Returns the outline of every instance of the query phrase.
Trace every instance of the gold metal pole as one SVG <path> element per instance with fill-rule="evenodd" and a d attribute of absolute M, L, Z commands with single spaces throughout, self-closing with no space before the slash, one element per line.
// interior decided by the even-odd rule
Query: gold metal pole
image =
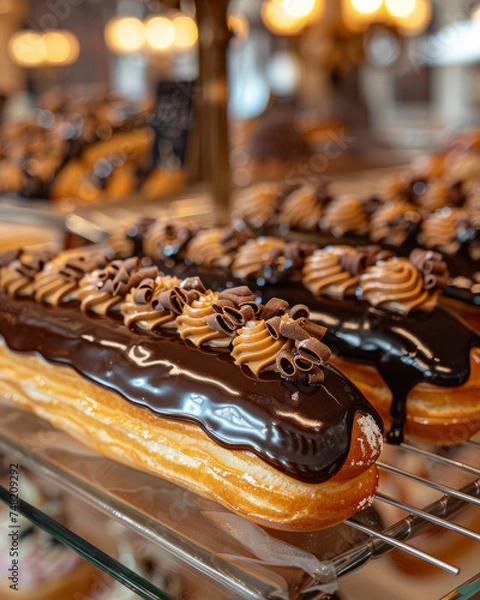
<path fill-rule="evenodd" d="M 210 185 L 214 200 L 216 222 L 220 224 L 229 219 L 231 185 L 229 129 L 228 118 L 227 50 L 230 38 L 230 34 L 227 24 L 227 12 L 228 0 L 196 0 L 199 31 L 200 94 L 198 111 L 196 117 L 201 123 L 199 129 L 201 153 L 201 169 L 205 179 Z"/>

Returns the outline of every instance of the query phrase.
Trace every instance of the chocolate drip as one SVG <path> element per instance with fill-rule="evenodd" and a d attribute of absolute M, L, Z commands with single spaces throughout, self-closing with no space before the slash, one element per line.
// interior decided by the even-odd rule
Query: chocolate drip
<path fill-rule="evenodd" d="M 359 391 L 332 366 L 324 365 L 325 384 L 313 386 L 285 381 L 272 372 L 255 377 L 235 365 L 229 352 L 195 347 L 182 341 L 175 335 L 130 332 L 125 326 L 106 317 L 85 315 L 75 307 L 54 308 L 27 300 L 15 301 L 2 295 L 0 306 L 0 333 L 11 350 L 36 353 L 53 362 L 68 365 L 92 381 L 122 395 L 126 400 L 164 417 L 196 423 L 216 442 L 229 448 L 249 450 L 292 477 L 310 483 L 325 481 L 340 469 L 348 453 L 353 422 L 356 414 L 372 414 L 381 428 L 380 419 Z"/>
<path fill-rule="evenodd" d="M 356 300 L 337 301 L 316 297 L 296 281 L 287 281 L 282 284 L 273 286 L 263 283 L 262 287 L 257 287 L 258 297 L 264 302 L 277 295 L 291 304 L 302 302 L 310 308 L 312 320 L 328 328 L 323 339 L 334 354 L 352 360 L 373 364 L 391 390 L 393 397 L 391 412 L 392 426 L 387 440 L 399 443 L 403 438 L 407 395 L 416 383 L 423 381 L 441 386 L 458 386 L 466 383 L 470 375 L 470 351 L 473 346 L 480 346 L 480 336 L 446 307 L 437 306 L 431 314 L 421 313 L 403 317 L 386 313 Z M 234 279 L 226 270 L 215 270 L 196 267 L 198 273 L 207 286 L 213 289 L 224 286 L 227 281 L 239 286 L 242 281 Z M 180 277 L 186 277 L 189 268 L 178 264 L 174 272 Z"/>

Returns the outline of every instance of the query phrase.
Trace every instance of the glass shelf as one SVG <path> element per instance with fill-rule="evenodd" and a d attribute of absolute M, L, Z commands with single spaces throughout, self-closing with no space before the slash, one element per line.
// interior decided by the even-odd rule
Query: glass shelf
<path fill-rule="evenodd" d="M 389 551 L 392 546 L 376 537 L 375 532 L 391 533 L 400 544 L 428 529 L 427 522 L 415 515 L 389 515 L 381 510 L 381 498 L 377 498 L 374 507 L 356 515 L 354 519 L 323 531 L 305 534 L 291 534 L 268 530 L 252 524 L 214 503 L 153 476 L 116 463 L 87 448 L 35 416 L 9 404 L 1 404 L 0 452 L 49 485 L 56 486 L 82 506 L 78 509 L 76 522 L 61 526 L 33 506 L 22 504 L 24 514 L 54 537 L 70 546 L 101 569 L 126 584 L 142 598 L 176 599 L 182 597 L 180 592 L 171 594 L 166 585 L 159 585 L 153 574 L 145 573 L 112 549 L 112 538 L 125 539 L 134 536 L 137 550 L 148 546 L 151 552 L 161 557 L 161 570 L 167 570 L 182 581 L 183 589 L 196 590 L 187 598 L 244 599 L 313 599 L 337 590 L 340 577 L 362 567 L 372 558 Z M 472 446 L 474 468 L 455 474 L 455 488 L 470 494 L 473 500 L 480 498 L 480 485 L 476 483 L 476 467 L 480 467 L 480 447 Z M 463 500 L 455 498 L 446 501 L 441 492 L 433 490 L 438 497 L 431 505 L 431 514 L 449 518 L 463 511 Z M 82 526 L 89 521 L 88 510 L 101 514 L 104 534 L 100 535 L 98 526 L 86 532 Z M 456 590 L 472 574 L 462 572 Z M 480 506 L 472 505 L 469 510 L 480 518 Z M 388 457 L 388 464 L 396 464 L 396 458 Z M 388 478 L 382 468 L 382 476 L 388 485 Z M 480 541 L 472 540 L 478 550 Z M 444 593 L 455 585 L 450 583 Z"/>

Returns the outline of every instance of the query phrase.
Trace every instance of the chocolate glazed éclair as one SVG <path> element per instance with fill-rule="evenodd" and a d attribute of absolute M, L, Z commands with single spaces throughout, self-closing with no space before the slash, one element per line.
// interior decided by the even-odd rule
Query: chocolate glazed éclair
<path fill-rule="evenodd" d="M 178 259 L 173 267 L 167 268 L 159 261 L 160 269 L 184 278 L 196 272 L 211 289 L 244 283 L 250 284 L 264 303 L 277 295 L 292 303 L 302 302 L 311 309 L 311 319 L 327 328 L 325 339 L 333 353 L 348 360 L 373 364 L 390 389 L 393 397 L 391 409 L 391 429 L 387 435 L 388 440 L 397 443 L 402 441 L 406 415 L 406 402 L 408 394 L 417 383 L 424 382 L 443 387 L 454 387 L 464 385 L 470 377 L 470 352 L 473 347 L 480 347 L 480 335 L 446 307 L 434 304 L 440 289 L 431 289 L 438 283 L 445 284 L 448 274 L 440 253 L 431 252 L 443 272 L 420 274 L 417 284 L 422 286 L 422 302 L 431 312 L 420 310 L 409 312 L 408 304 L 404 314 L 397 314 L 355 296 L 358 290 L 349 286 L 350 293 L 337 298 L 315 295 L 307 289 L 301 279 L 301 268 L 313 251 L 305 245 L 285 242 L 283 261 L 278 261 L 282 254 L 273 242 L 276 238 L 271 238 L 272 253 L 262 256 L 251 251 L 256 240 L 248 241 L 249 251 L 242 254 L 254 256 L 260 265 L 249 271 L 237 269 L 239 250 L 232 254 L 230 267 L 209 268 Z M 355 257 L 345 250 L 344 263 L 358 261 L 359 270 L 349 276 L 358 275 L 367 265 L 361 251 Z M 377 246 L 377 258 L 387 259 L 393 254 L 383 251 Z M 300 266 L 290 257 L 294 255 L 300 258 Z M 430 256 L 427 251 L 419 250 L 423 257 Z M 289 265 L 283 272 L 278 264 Z M 341 254 L 339 250 L 332 250 L 332 255 Z M 265 247 L 265 241 L 261 241 L 261 248 Z M 398 261 L 408 261 L 404 257 Z M 373 250 L 366 247 L 367 253 Z"/>
<path fill-rule="evenodd" d="M 36 303 L 29 299 L 10 299 L 2 293 L 0 307 L 0 333 L 10 350 L 38 354 L 49 361 L 70 366 L 95 383 L 117 392 L 130 402 L 150 410 L 160 416 L 197 423 L 216 442 L 228 448 L 249 450 L 283 472 L 299 480 L 310 483 L 326 481 L 340 469 L 349 451 L 351 427 L 356 414 L 373 414 L 380 429 L 380 418 L 357 389 L 332 366 L 324 365 L 324 384 L 314 386 L 285 380 L 270 372 L 253 375 L 245 368 L 235 365 L 229 351 L 194 346 L 169 333 L 136 333 L 128 330 L 122 323 L 100 315 L 83 314 L 76 304 L 56 307 Z"/>

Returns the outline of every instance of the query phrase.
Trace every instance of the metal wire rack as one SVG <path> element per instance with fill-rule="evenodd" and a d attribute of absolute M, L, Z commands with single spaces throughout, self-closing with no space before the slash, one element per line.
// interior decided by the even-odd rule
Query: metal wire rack
<path fill-rule="evenodd" d="M 459 574 L 458 567 L 447 563 L 404 542 L 435 526 L 442 527 L 474 540 L 480 543 L 480 533 L 452 522 L 451 518 L 468 505 L 472 505 L 478 508 L 480 515 L 480 467 L 441 455 L 431 450 L 407 443 L 403 443 L 397 448 L 397 452 L 412 454 L 424 461 L 434 462 L 463 472 L 473 477 L 472 481 L 459 489 L 435 481 L 431 481 L 397 466 L 380 461 L 378 465 L 382 473 L 389 473 L 403 479 L 437 491 L 442 495 L 439 499 L 425 507 L 418 508 L 378 491 L 376 495 L 376 501 L 398 508 L 406 512 L 407 516 L 385 529 L 377 530 L 357 522 L 355 518 L 351 518 L 346 521 L 348 525 L 369 535 L 368 539 L 354 548 L 336 557 L 334 563 L 338 576 L 357 568 L 372 558 L 385 553 L 395 547 L 435 566 L 453 574 Z M 478 462 L 480 466 L 480 442 L 463 442 L 463 446 L 478 450 Z"/>
<path fill-rule="evenodd" d="M 380 471 L 380 487 L 373 506 L 389 506 L 404 513 L 403 517 L 386 526 L 373 524 L 360 513 L 347 520 L 342 526 L 357 532 L 354 543 L 330 559 L 338 578 L 364 566 L 367 562 L 388 552 L 394 548 L 452 574 L 459 574 L 459 568 L 409 543 L 422 533 L 436 526 L 450 531 L 480 544 L 480 533 L 454 521 L 455 517 L 469 507 L 480 522 L 480 442 L 465 442 L 456 448 L 465 453 L 446 456 L 436 449 L 405 443 L 391 449 L 386 456 L 382 455 L 379 465 Z M 196 549 L 193 555 L 188 556 L 184 548 L 170 537 L 171 532 L 159 530 L 158 522 L 151 520 L 135 506 L 124 504 L 116 498 L 108 497 L 102 489 L 85 481 L 82 474 L 52 462 L 51 456 L 39 454 L 36 448 L 29 447 L 25 437 L 16 436 L 14 427 L 4 426 L 0 422 L 0 452 L 16 457 L 28 467 L 36 469 L 104 512 L 108 512 L 133 530 L 157 544 L 167 546 L 177 552 L 179 557 L 205 573 L 214 571 L 209 553 Z M 224 585 L 232 588 L 243 598 L 283 598 L 288 596 L 270 595 L 266 591 L 259 594 L 249 574 L 243 581 L 235 567 L 224 564 L 219 571 Z M 426 506 L 417 507 L 386 491 L 381 483 L 388 478 L 398 480 L 398 487 L 415 485 L 432 491 L 437 498 Z M 461 484 L 457 486 L 420 475 L 410 468 L 412 459 L 423 466 L 449 470 L 459 476 Z M 467 584 L 460 580 L 458 588 L 445 598 L 469 598 L 468 593 L 458 591 Z M 311 584 L 305 587 L 305 595 L 295 596 L 301 598 L 323 597 L 321 593 L 316 596 L 312 595 L 316 582 L 312 579 Z M 480 590 L 480 566 L 477 581 L 469 585 L 466 589 Z M 96 559 L 102 561 L 102 554 L 96 554 Z M 462 458 L 467 450 L 468 461 Z M 144 597 L 149 597 L 146 588 Z"/>

